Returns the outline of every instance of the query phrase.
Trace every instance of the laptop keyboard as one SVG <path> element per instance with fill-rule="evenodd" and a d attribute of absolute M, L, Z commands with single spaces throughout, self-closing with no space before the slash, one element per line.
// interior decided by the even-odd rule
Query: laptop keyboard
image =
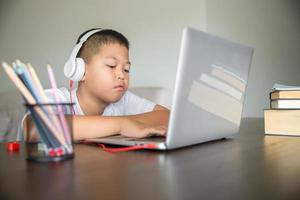
<path fill-rule="evenodd" d="M 165 142 L 166 138 L 161 136 L 150 136 L 152 137 L 142 138 L 130 138 L 130 141 L 136 141 L 151 142 Z"/>
<path fill-rule="evenodd" d="M 106 139 L 118 140 L 133 141 L 151 142 L 165 142 L 166 138 L 167 137 L 159 136 L 154 136 L 143 138 L 135 138 L 127 137 L 119 135 L 114 136 L 106 137 Z"/>

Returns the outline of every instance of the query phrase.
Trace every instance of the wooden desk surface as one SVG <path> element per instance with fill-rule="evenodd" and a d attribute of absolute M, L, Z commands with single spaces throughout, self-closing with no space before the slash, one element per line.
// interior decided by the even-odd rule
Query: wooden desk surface
<path fill-rule="evenodd" d="M 27 162 L 24 148 L 18 153 L 7 153 L 2 143 L 0 147 L 0 199 L 109 199 L 202 199 L 300 199 L 300 137 L 263 136 L 262 124 L 252 120 L 250 125 L 243 125 L 240 133 L 236 138 L 202 144 L 168 152 L 152 151 L 140 151 L 110 154 L 95 146 L 75 145 L 75 156 L 73 160 L 57 163 L 38 164 Z"/>

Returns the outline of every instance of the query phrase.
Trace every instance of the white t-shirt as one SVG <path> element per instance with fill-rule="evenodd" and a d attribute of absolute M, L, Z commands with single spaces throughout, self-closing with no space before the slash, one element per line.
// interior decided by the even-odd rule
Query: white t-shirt
<path fill-rule="evenodd" d="M 107 106 L 104 111 L 102 115 L 105 116 L 112 116 L 133 115 L 148 112 L 153 111 L 154 108 L 156 104 L 146 99 L 140 97 L 134 94 L 129 91 L 126 91 L 125 93 L 118 102 L 112 103 Z M 61 103 L 69 103 L 71 102 L 70 97 L 70 93 L 68 89 L 66 88 L 59 88 L 55 90 L 55 91 L 59 99 L 60 104 Z M 84 113 L 81 108 L 76 94 L 77 88 L 76 88 L 72 90 L 72 103 L 74 103 L 73 109 L 74 108 L 75 115 L 84 115 Z M 49 102 L 54 104 L 55 100 L 55 97 L 53 93 L 53 89 L 46 89 L 45 92 Z M 72 113 L 71 109 L 64 109 L 65 114 L 72 114 Z"/>

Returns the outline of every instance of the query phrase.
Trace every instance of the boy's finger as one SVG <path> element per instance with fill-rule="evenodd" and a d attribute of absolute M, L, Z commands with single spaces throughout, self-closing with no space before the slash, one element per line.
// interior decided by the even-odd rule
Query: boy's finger
<path fill-rule="evenodd" d="M 152 136 L 155 135 L 162 135 L 162 136 L 166 134 L 166 129 L 160 128 L 152 128 L 148 131 L 148 135 Z"/>

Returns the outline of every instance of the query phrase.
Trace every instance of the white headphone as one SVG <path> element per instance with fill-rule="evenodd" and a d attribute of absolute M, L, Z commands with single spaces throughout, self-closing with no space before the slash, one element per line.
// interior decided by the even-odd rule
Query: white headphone
<path fill-rule="evenodd" d="M 73 81 L 79 81 L 83 78 L 85 71 L 85 63 L 83 59 L 79 57 L 76 57 L 84 42 L 92 35 L 97 32 L 99 32 L 103 30 L 104 29 L 94 29 L 96 30 L 92 30 L 84 34 L 80 39 L 79 43 L 75 45 L 75 46 L 73 49 L 69 58 L 65 64 L 64 69 L 64 75 L 68 78 Z"/>

